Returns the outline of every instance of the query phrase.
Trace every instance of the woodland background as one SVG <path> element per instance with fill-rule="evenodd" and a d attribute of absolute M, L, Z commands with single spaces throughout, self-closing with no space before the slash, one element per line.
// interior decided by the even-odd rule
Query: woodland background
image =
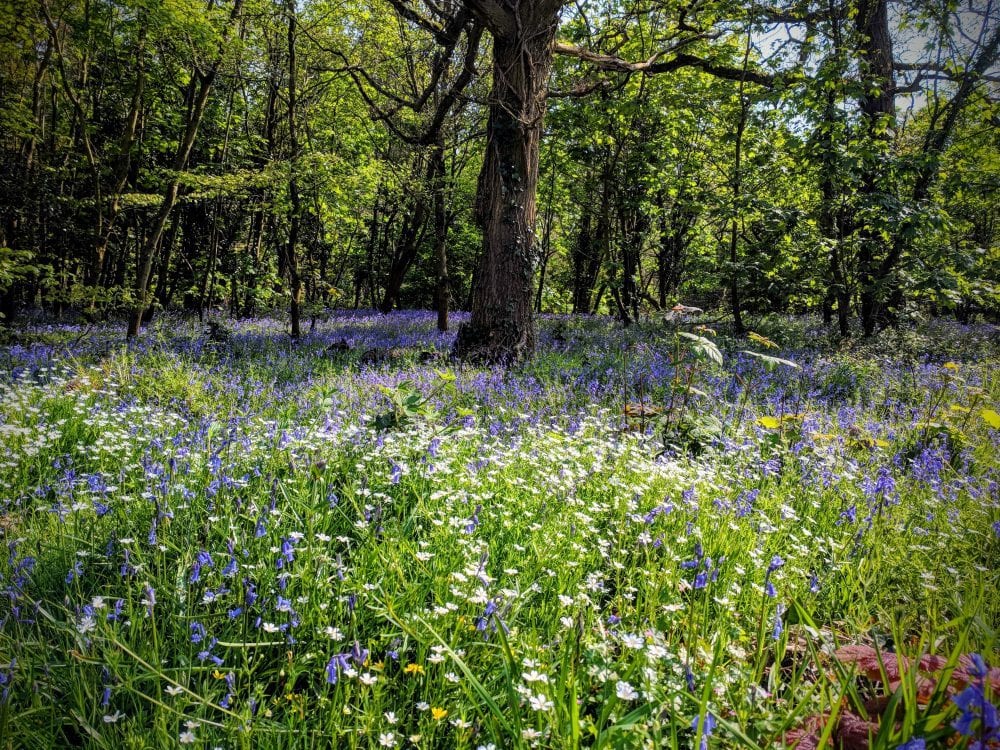
<path fill-rule="evenodd" d="M 131 335 L 159 309 L 180 308 L 202 315 L 221 308 L 238 317 L 289 305 L 294 336 L 303 318 L 329 307 L 434 307 L 446 328 L 448 307 L 472 308 L 477 268 L 499 247 L 483 240 L 483 206 L 507 198 L 482 178 L 485 147 L 504 135 L 496 118 L 498 73 L 489 69 L 501 30 L 492 12 L 522 15 L 552 37 L 550 60 L 537 61 L 545 126 L 535 144 L 538 175 L 521 174 L 535 206 L 515 205 L 533 235 L 525 265 L 531 283 L 516 292 L 537 312 L 613 313 L 627 322 L 679 302 L 729 311 L 738 333 L 749 313 L 819 311 L 844 334 L 869 333 L 912 314 L 996 318 L 1000 310 L 999 10 L 992 0 L 836 0 L 769 5 L 747 0 L 546 3 L 283 0 L 4 0 L 0 5 L 0 283 L 5 323 L 31 308 L 98 318 L 129 317 Z M 531 29 L 519 28 L 517 44 L 532 42 Z"/>

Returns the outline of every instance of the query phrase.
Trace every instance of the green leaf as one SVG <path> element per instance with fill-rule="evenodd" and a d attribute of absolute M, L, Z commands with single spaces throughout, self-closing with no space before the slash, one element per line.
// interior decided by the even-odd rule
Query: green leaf
<path fill-rule="evenodd" d="M 690 346 L 696 355 L 705 357 L 721 366 L 723 363 L 723 358 L 721 352 L 716 344 L 709 339 L 698 335 L 683 331 L 679 331 L 678 335 L 688 339 L 695 343 Z"/>
<path fill-rule="evenodd" d="M 748 350 L 742 350 L 742 353 L 755 358 L 763 362 L 766 368 L 771 371 L 775 370 L 780 366 L 789 367 L 795 369 L 799 369 L 799 365 L 793 361 Z"/>

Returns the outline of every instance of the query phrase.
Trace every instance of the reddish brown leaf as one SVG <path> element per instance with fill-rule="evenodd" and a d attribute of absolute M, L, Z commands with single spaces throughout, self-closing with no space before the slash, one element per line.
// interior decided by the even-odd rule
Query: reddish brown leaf
<path fill-rule="evenodd" d="M 840 717 L 836 731 L 836 738 L 842 750 L 869 750 L 870 738 L 877 734 L 880 725 L 865 720 L 855 714 L 845 713 Z"/>

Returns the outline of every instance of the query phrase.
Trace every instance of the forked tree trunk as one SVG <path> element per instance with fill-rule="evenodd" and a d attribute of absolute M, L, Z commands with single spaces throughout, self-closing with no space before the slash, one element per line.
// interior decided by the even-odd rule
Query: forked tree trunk
<path fill-rule="evenodd" d="M 477 198 L 477 217 L 483 232 L 484 252 L 473 286 L 471 319 L 458 333 L 455 352 L 463 358 L 482 361 L 513 362 L 529 356 L 534 350 L 536 334 L 532 308 L 534 276 L 537 260 L 535 227 L 539 148 L 545 109 L 547 82 L 552 60 L 551 48 L 558 23 L 558 7 L 545 11 L 522 2 L 514 13 L 524 15 L 505 32 L 493 31 L 493 75 L 485 159 L 479 179 Z"/>
<path fill-rule="evenodd" d="M 241 13 L 243 0 L 236 0 L 229 16 L 229 24 L 224 31 L 219 53 L 207 72 L 198 76 L 198 91 L 185 124 L 185 131 L 176 151 L 172 165 L 174 174 L 166 186 L 157 212 L 152 225 L 138 253 L 138 264 L 134 290 L 135 300 L 129 318 L 126 337 L 132 339 L 138 335 L 146 311 L 149 280 L 156 254 L 169 218 L 178 198 L 180 187 L 180 173 L 185 170 L 207 105 L 210 93 L 223 61 L 224 50 L 230 32 Z"/>

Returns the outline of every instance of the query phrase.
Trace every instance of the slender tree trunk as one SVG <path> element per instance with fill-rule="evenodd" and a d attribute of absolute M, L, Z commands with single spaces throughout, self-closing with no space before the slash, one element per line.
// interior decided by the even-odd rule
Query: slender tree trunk
<path fill-rule="evenodd" d="M 287 48 L 288 54 L 288 87 L 287 112 L 290 147 L 290 174 L 288 186 L 290 202 L 289 219 L 289 229 L 284 260 L 290 283 L 290 315 L 291 335 L 294 340 L 301 336 L 300 324 L 301 312 L 300 308 L 302 287 L 297 258 L 297 246 L 301 217 L 301 201 L 298 184 L 298 163 L 300 151 L 297 129 L 297 79 L 296 34 L 297 19 L 296 0 L 286 0 L 286 11 L 288 18 Z"/>
<path fill-rule="evenodd" d="M 470 359 L 513 362 L 532 355 L 536 337 L 532 306 L 537 253 L 535 235 L 536 195 L 540 140 L 545 110 L 548 77 L 552 61 L 551 49 L 558 23 L 558 5 L 550 9 L 542 3 L 522 3 L 513 12 L 510 27 L 502 31 L 493 27 L 493 86 L 490 97 L 486 152 L 478 186 L 476 213 L 484 234 L 484 251 L 473 289 L 471 320 L 459 330 L 455 353 Z"/>
<path fill-rule="evenodd" d="M 540 314 L 542 310 L 544 287 L 547 268 L 551 255 L 551 238 L 555 217 L 555 191 L 556 165 L 553 159 L 550 172 L 547 202 L 543 217 L 543 233 L 540 252 L 541 262 L 535 307 L 535 313 Z"/>
<path fill-rule="evenodd" d="M 439 331 L 446 332 L 449 326 L 449 285 L 447 261 L 447 245 L 448 225 L 444 146 L 442 142 L 438 142 L 432 151 L 431 162 L 434 167 L 431 182 L 434 237 L 435 274 L 436 278 L 435 295 L 435 304 L 437 311 L 437 326 Z"/>
<path fill-rule="evenodd" d="M 148 285 L 154 259 L 170 214 L 177 201 L 180 186 L 178 174 L 186 168 L 204 112 L 207 106 L 212 87 L 222 63 L 222 49 L 207 72 L 199 76 L 198 91 L 188 115 L 184 133 L 173 161 L 173 176 L 167 184 L 152 226 L 138 254 L 138 266 L 135 287 L 135 303 L 130 315 L 126 337 L 133 338 L 138 335 L 147 304 Z M 225 45 L 229 30 L 240 14 L 243 0 L 235 0 L 222 44 Z"/>
<path fill-rule="evenodd" d="M 824 301 L 824 323 L 832 322 L 832 301 L 836 301 L 839 332 L 842 337 L 850 336 L 850 296 L 842 257 L 843 233 L 841 212 L 837 205 L 840 199 L 840 190 L 836 181 L 838 170 L 834 154 L 836 145 L 834 141 L 835 115 L 835 92 L 830 91 L 828 96 L 823 125 L 824 136 L 822 175 L 820 185 L 822 200 L 820 211 L 819 226 L 822 235 L 829 244 L 829 289 Z"/>
<path fill-rule="evenodd" d="M 589 201 L 582 206 L 577 237 L 572 249 L 571 256 L 573 276 L 572 303 L 572 313 L 590 313 L 590 301 L 593 291 L 593 283 L 588 283 L 587 265 L 594 250 L 592 232 L 592 207 Z"/>
<path fill-rule="evenodd" d="M 98 235 L 93 264 L 87 283 L 96 286 L 102 270 L 107 249 L 114 231 L 116 221 L 121 211 L 121 197 L 127 183 L 131 165 L 131 157 L 141 113 L 146 80 L 144 58 L 146 28 L 144 24 L 140 31 L 138 45 L 135 53 L 136 73 L 132 97 L 124 131 L 119 142 L 117 162 L 114 168 L 113 181 L 110 190 L 110 205 L 103 229 Z M 96 289 L 95 296 L 91 301 L 91 310 L 96 302 Z"/>
<path fill-rule="evenodd" d="M 739 232 L 740 224 L 743 218 L 742 200 L 743 176 L 742 172 L 743 144 L 749 113 L 750 102 L 745 93 L 746 82 L 745 77 L 749 61 L 751 46 L 751 35 L 748 29 L 743 64 L 744 77 L 739 80 L 738 93 L 740 105 L 740 113 L 737 125 L 734 160 L 734 170 L 732 183 L 734 208 L 735 212 L 732 220 L 729 243 L 729 286 L 730 300 L 734 323 L 734 333 L 738 336 L 744 335 L 746 331 L 742 317 L 740 289 Z"/>
<path fill-rule="evenodd" d="M 861 181 L 860 192 L 865 203 L 871 205 L 877 202 L 883 176 L 883 158 L 888 154 L 891 133 L 895 125 L 895 81 L 892 64 L 893 59 L 891 38 L 889 34 L 887 0 L 860 0 L 856 20 L 857 30 L 861 38 L 860 50 L 863 92 L 858 101 L 871 152 L 866 159 Z M 878 229 L 869 222 L 862 224 L 859 235 L 858 280 L 860 287 L 860 314 L 863 334 L 868 337 L 875 333 L 881 314 L 884 280 L 879 278 L 876 265 L 886 249 Z"/>
<path fill-rule="evenodd" d="M 737 127 L 736 151 L 734 168 L 735 172 L 733 183 L 733 195 L 737 213 L 733 218 L 731 223 L 728 255 L 729 267 L 729 285 L 730 301 L 734 324 L 734 333 L 738 336 L 745 335 L 745 327 L 742 319 L 739 276 L 739 251 L 738 241 L 741 212 L 738 206 L 742 195 L 741 165 L 743 133 L 745 129 L 747 112 L 745 100 L 741 95 L 741 115 Z"/>
<path fill-rule="evenodd" d="M 438 167 L 434 160 L 441 155 L 434 153 L 428 155 L 427 163 L 418 179 L 422 182 L 420 189 L 413 197 L 410 208 L 404 217 L 397 241 L 393 250 L 383 298 L 379 308 L 382 313 L 389 313 L 398 303 L 399 295 L 407 273 L 417 256 L 427 225 L 428 204 L 434 201 L 433 189 Z M 423 159 L 418 158 L 414 170 L 418 175 L 420 171 L 419 164 Z M 437 146 L 433 150 L 437 152 Z"/>

